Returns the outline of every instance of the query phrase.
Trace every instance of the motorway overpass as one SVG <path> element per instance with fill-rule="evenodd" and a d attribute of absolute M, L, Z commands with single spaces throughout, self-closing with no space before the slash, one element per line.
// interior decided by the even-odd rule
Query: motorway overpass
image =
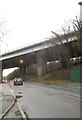
<path fill-rule="evenodd" d="M 39 77 L 44 75 L 46 72 L 46 65 L 45 65 L 47 61 L 46 61 L 45 57 L 46 58 L 47 51 L 49 51 L 49 49 L 54 49 L 54 46 L 52 41 L 55 39 L 53 37 L 48 40 L 35 44 L 19 49 L 3 54 L 2 55 L 0 58 L 0 61 L 2 61 L 2 70 L 4 69 L 16 67 L 20 67 L 21 70 L 22 68 L 24 72 L 25 70 L 25 75 L 27 71 L 28 72 L 27 75 L 31 73 L 29 72 L 32 71 L 33 73 L 33 71 L 34 70 L 34 72 L 33 74 L 38 74 L 36 75 L 39 76 Z M 47 57 L 48 56 L 47 60 L 48 59 L 49 62 L 49 56 L 48 54 Z M 24 62 L 22 63 L 21 64 L 21 59 Z M 32 68 L 33 69 L 33 70 L 30 70 L 28 70 Z M 36 69 L 38 70 L 35 71 L 34 69 Z M 51 54 L 50 57 L 51 59 Z M 52 53 L 53 55 L 53 52 Z M 52 58 L 53 60 L 53 57 Z"/>
<path fill-rule="evenodd" d="M 54 37 L 52 37 L 50 38 L 49 39 L 39 43 L 24 47 L 24 48 L 19 49 L 9 52 L 7 52 L 1 55 L 0 60 L 1 62 L 2 60 L 2 70 L 0 71 L 3 71 L 3 69 L 11 68 L 15 67 L 19 67 L 22 72 L 23 70 L 23 75 L 25 78 L 29 76 L 30 74 L 37 75 L 39 77 L 41 77 L 45 75 L 47 70 L 46 69 L 46 64 L 51 61 L 55 61 L 59 60 L 60 54 L 59 56 L 59 51 L 54 43 L 54 40 L 56 44 L 62 44 Z M 69 43 L 69 45 L 70 47 L 72 42 L 73 42 L 72 37 L 73 37 L 72 35 L 69 39 L 69 36 L 67 36 Z M 67 43 L 63 38 L 62 36 L 62 40 L 67 46 Z M 73 48 L 71 47 L 71 50 L 74 56 Z"/>

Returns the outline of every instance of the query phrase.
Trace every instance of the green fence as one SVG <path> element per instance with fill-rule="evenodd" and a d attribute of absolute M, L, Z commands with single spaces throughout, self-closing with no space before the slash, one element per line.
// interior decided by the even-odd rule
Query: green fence
<path fill-rule="evenodd" d="M 82 68 L 74 68 L 76 69 L 72 69 L 70 72 L 70 80 L 73 82 L 82 82 Z"/>

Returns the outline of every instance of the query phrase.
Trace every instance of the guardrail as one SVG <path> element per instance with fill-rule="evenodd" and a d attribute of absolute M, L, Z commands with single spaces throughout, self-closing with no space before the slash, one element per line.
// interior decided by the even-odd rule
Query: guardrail
<path fill-rule="evenodd" d="M 35 45 L 36 44 L 41 43 L 48 40 L 52 38 L 54 38 L 54 36 L 50 36 L 49 38 L 46 38 L 39 41 L 35 41 L 34 43 L 25 44 L 24 46 L 19 46 L 21 47 L 14 48 L 10 50 L 2 52 L 1 55 L 2 55 L 16 51 L 21 49 L 24 48 Z"/>

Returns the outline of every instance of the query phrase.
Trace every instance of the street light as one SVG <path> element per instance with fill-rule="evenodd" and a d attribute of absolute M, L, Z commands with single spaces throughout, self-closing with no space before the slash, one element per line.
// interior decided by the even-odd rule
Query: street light
<path fill-rule="evenodd" d="M 78 3 L 80 6 L 80 42 L 81 54 L 82 56 L 82 1 Z M 81 82 L 80 87 L 82 84 L 81 77 L 82 79 L 81 70 L 80 73 L 80 84 Z M 82 120 L 82 114 L 80 114 L 80 120 L 81 119 Z M 80 105 L 82 106 L 82 102 L 80 100 Z M 82 93 L 82 89 L 80 89 L 80 93 Z M 80 109 L 80 113 L 82 112 L 82 108 Z M 80 98 L 82 98 L 82 94 L 79 95 L 81 95 Z"/>
<path fill-rule="evenodd" d="M 82 28 L 82 2 L 77 3 L 80 5 L 80 22 Z"/>
<path fill-rule="evenodd" d="M 82 53 L 82 1 L 78 3 L 80 6 L 80 47 Z"/>
<path fill-rule="evenodd" d="M 20 63 L 21 64 L 25 63 L 24 62 L 21 58 Z"/>

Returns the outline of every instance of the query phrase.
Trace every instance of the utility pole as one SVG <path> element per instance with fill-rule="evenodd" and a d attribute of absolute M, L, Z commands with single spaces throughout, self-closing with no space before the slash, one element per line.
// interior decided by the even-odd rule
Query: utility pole
<path fill-rule="evenodd" d="M 80 5 L 80 47 L 82 53 L 82 2 L 77 3 Z M 82 54 L 81 53 L 81 55 L 82 55 Z"/>
<path fill-rule="evenodd" d="M 81 49 L 80 47 L 81 51 L 81 56 L 82 54 L 82 1 L 78 3 L 80 6 L 80 45 Z M 80 87 L 80 115 L 80 120 L 82 120 L 82 90 Z M 80 72 L 80 86 L 81 87 L 82 87 L 82 83 L 81 78 L 82 80 L 81 70 Z"/>

